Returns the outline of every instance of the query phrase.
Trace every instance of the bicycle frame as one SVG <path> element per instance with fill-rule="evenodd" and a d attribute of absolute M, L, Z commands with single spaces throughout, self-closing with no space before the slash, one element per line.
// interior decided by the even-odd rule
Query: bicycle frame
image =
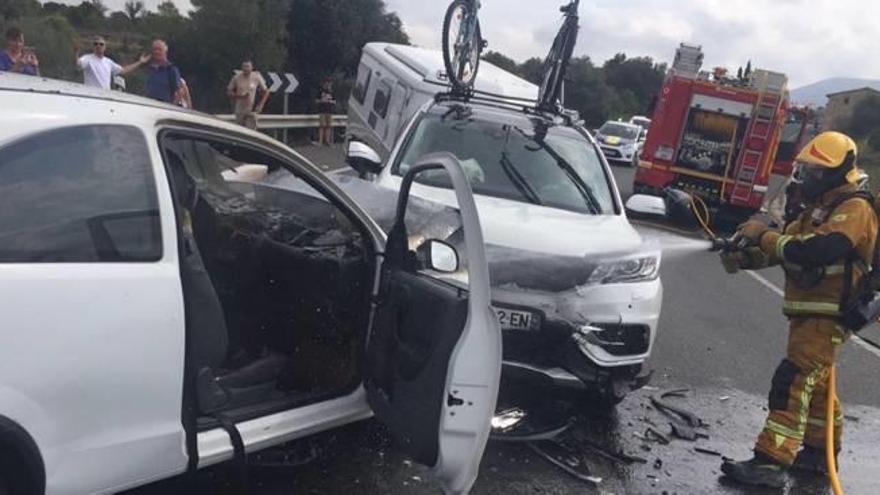
<path fill-rule="evenodd" d="M 559 9 L 565 16 L 563 24 L 556 37 L 545 61 L 545 73 L 543 82 L 540 88 L 538 107 L 543 110 L 559 113 L 561 109 L 560 99 L 562 95 L 562 87 L 565 75 L 577 38 L 579 15 L 579 0 L 573 0 Z"/>

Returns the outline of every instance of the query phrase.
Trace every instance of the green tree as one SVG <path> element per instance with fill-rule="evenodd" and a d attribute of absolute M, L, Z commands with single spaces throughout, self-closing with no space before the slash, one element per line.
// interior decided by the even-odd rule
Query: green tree
<path fill-rule="evenodd" d="M 519 67 L 514 60 L 498 52 L 493 51 L 489 51 L 481 55 L 481 59 L 497 66 L 509 72 L 516 74 L 519 72 Z"/>
<path fill-rule="evenodd" d="M 35 15 L 41 10 L 41 4 L 36 0 L 0 0 L 0 21 L 7 22 L 13 21 L 23 17 Z"/>
<path fill-rule="evenodd" d="M 124 5 L 124 9 L 125 13 L 131 22 L 136 22 L 143 14 L 145 9 L 143 1 L 139 0 L 127 0 Z"/>
<path fill-rule="evenodd" d="M 617 108 L 613 109 L 624 118 L 634 114 L 644 114 L 648 111 L 652 101 L 659 91 L 665 76 L 666 69 L 665 65 L 656 64 L 650 57 L 627 58 L 622 52 L 604 63 L 603 68 L 606 83 L 617 91 Z"/>
<path fill-rule="evenodd" d="M 201 109 L 213 112 L 229 112 L 229 103 L 225 93 L 225 87 L 234 70 L 244 58 L 252 58 L 258 70 L 278 70 L 283 68 L 286 55 L 286 23 L 289 0 L 192 0 L 193 12 L 183 31 L 179 34 L 168 37 L 172 57 L 181 70 L 196 99 L 195 104 Z"/>
<path fill-rule="evenodd" d="M 295 95 L 296 108 L 302 111 L 310 110 L 320 82 L 324 77 L 330 76 L 337 80 L 336 99 L 342 102 L 347 101 L 350 82 L 356 74 L 362 48 L 367 42 L 380 41 L 408 44 L 409 40 L 397 15 L 386 11 L 384 0 L 293 0 L 287 25 L 291 40 L 289 48 L 288 67 L 294 71 L 303 86 Z"/>
<path fill-rule="evenodd" d="M 540 84 L 543 78 L 544 70 L 544 63 L 542 59 L 534 57 L 527 60 L 519 66 L 517 73 L 525 79 L 535 84 Z"/>
<path fill-rule="evenodd" d="M 183 18 L 178 8 L 171 0 L 166 0 L 157 5 L 157 15 L 168 18 Z"/>

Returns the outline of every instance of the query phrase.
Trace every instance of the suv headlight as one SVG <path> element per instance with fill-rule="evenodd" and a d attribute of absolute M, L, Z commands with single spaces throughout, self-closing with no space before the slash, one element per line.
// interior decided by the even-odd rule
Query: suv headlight
<path fill-rule="evenodd" d="M 659 275 L 660 261 L 660 255 L 652 255 L 641 257 L 624 259 L 615 261 L 604 262 L 598 265 L 591 274 L 587 282 L 593 285 L 598 284 L 625 283 L 649 281 L 656 279 Z"/>

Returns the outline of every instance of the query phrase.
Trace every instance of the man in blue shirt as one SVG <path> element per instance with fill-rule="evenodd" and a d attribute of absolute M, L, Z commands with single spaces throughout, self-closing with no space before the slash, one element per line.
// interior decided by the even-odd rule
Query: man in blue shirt
<path fill-rule="evenodd" d="M 23 74 L 39 76 L 39 63 L 33 48 L 25 47 L 24 35 L 21 30 L 15 27 L 11 27 L 5 32 L 6 44 L 6 49 L 0 52 L 0 72 L 13 72 Z"/>
<path fill-rule="evenodd" d="M 168 60 L 168 47 L 165 40 L 157 39 L 152 42 L 151 59 L 147 66 L 149 74 L 146 84 L 146 97 L 173 104 L 177 103 L 180 97 L 181 81 L 181 76 L 177 67 Z"/>

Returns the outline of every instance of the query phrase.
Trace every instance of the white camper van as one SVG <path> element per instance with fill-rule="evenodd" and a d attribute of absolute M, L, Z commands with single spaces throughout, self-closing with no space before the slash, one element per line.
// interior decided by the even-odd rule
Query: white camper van
<path fill-rule="evenodd" d="M 384 43 L 369 43 L 364 46 L 355 86 L 351 94 L 348 113 L 349 121 L 347 138 L 364 142 L 379 153 L 383 161 L 387 160 L 393 147 L 405 125 L 420 108 L 433 99 L 437 93 L 447 92 L 450 88 L 440 51 L 409 46 Z M 533 104 L 537 97 L 538 88 L 527 81 L 482 60 L 474 89 L 478 91 L 500 96 L 513 101 L 521 100 Z"/>

